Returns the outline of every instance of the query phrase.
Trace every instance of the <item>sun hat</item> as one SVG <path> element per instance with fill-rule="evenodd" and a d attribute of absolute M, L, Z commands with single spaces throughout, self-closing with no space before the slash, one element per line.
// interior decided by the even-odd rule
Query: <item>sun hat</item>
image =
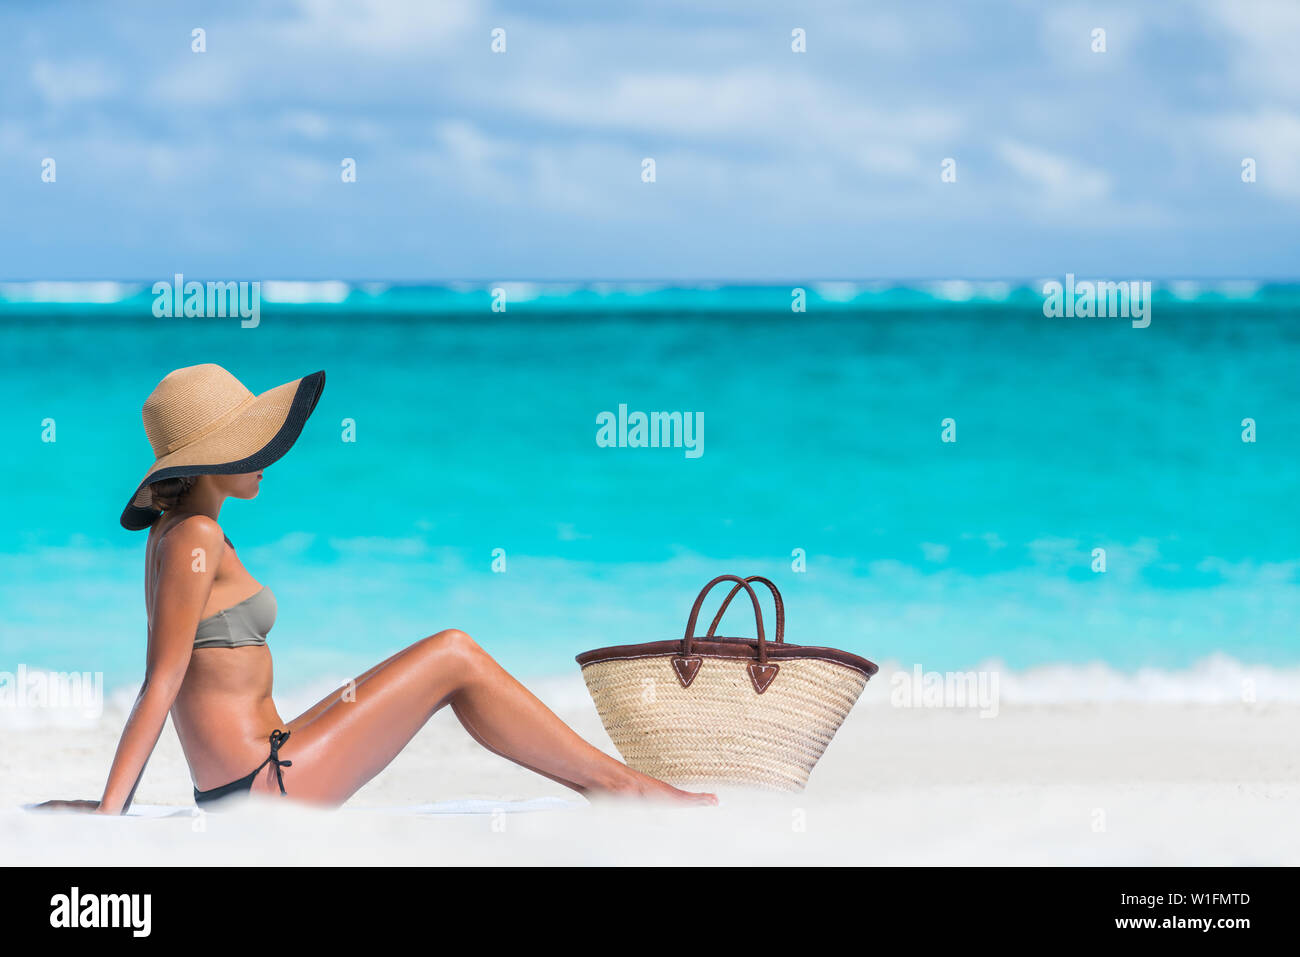
<path fill-rule="evenodd" d="M 121 516 L 121 525 L 128 530 L 148 529 L 162 513 L 154 506 L 149 484 L 169 478 L 207 474 L 241 474 L 261 470 L 283 456 L 295 442 L 317 402 L 324 385 L 325 371 L 316 372 L 255 395 L 220 365 L 207 363 L 174 370 L 163 378 L 145 402 L 142 412 L 145 430 L 155 456 L 154 463 L 136 489 Z"/>

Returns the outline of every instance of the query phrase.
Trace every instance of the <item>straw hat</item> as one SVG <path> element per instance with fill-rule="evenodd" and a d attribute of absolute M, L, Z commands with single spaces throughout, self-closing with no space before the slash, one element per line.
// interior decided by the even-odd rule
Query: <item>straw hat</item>
<path fill-rule="evenodd" d="M 162 512 L 153 507 L 150 483 L 170 478 L 208 474 L 238 474 L 259 471 L 282 457 L 295 442 L 323 390 L 325 372 L 319 371 L 255 395 L 219 364 L 202 364 L 174 370 L 161 381 L 143 405 L 143 423 L 156 459 L 132 496 L 120 519 L 122 526 L 130 531 L 149 528 Z"/>

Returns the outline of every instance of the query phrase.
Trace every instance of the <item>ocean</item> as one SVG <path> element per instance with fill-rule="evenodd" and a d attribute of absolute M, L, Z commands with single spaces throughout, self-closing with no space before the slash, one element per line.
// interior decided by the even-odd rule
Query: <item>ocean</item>
<path fill-rule="evenodd" d="M 143 534 L 121 529 L 118 514 L 153 460 L 139 419 L 142 401 L 171 368 L 219 362 L 256 392 L 324 368 L 326 389 L 297 446 L 267 471 L 257 500 L 227 502 L 220 519 L 248 569 L 276 592 L 280 615 L 270 637 L 279 688 L 350 677 L 419 637 L 450 627 L 463 629 L 521 677 L 576 674 L 575 653 L 597 646 L 681 637 L 697 589 L 718 573 L 766 574 L 783 589 L 790 642 L 839 646 L 877 661 L 941 671 L 994 667 L 1038 676 L 1058 699 L 1087 681 L 1119 682 L 1139 696 L 1190 696 L 1207 683 L 1228 695 L 1241 674 L 1283 676 L 1300 664 L 1297 481 L 1300 477 L 1300 287 L 1277 283 L 1156 283 L 1147 328 L 1123 318 L 1045 317 L 1040 282 L 811 283 L 764 287 L 493 283 L 432 287 L 337 282 L 262 284 L 258 325 L 246 329 L 238 318 L 156 318 L 150 283 L 0 283 L 0 421 L 6 450 L 0 546 L 0 670 L 102 671 L 106 688 L 135 687 L 144 665 Z M 693 448 L 599 443 L 601 415 L 623 424 L 634 413 L 675 413 L 698 428 Z M 723 632 L 752 635 L 752 615 L 737 604 Z M 806 312 L 791 311 L 793 286 L 806 289 Z"/>

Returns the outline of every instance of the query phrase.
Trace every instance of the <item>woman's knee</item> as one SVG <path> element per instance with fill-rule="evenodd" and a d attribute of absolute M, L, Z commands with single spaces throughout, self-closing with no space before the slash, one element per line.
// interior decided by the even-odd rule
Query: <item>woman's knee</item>
<path fill-rule="evenodd" d="M 421 643 L 431 652 L 443 656 L 451 656 L 471 661 L 485 654 L 480 646 L 466 633 L 457 629 L 447 629 L 424 638 Z"/>

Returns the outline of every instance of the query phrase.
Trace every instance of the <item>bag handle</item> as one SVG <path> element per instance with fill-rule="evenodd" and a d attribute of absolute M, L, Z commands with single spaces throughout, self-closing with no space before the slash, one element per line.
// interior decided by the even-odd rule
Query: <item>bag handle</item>
<path fill-rule="evenodd" d="M 772 594 L 774 602 L 776 618 L 776 632 L 774 642 L 783 643 L 785 617 L 782 597 L 776 585 L 767 578 L 755 575 L 745 578 L 746 582 L 757 582 L 767 587 Z M 736 584 L 724 600 L 708 630 L 706 637 L 713 637 L 730 603 L 740 590 L 742 585 Z"/>
<path fill-rule="evenodd" d="M 681 654 L 688 657 L 691 653 L 691 643 L 694 639 L 694 631 L 703 602 L 711 590 L 718 584 L 724 581 L 732 581 L 737 583 L 734 590 L 744 588 L 748 593 L 752 603 L 756 619 L 760 661 L 766 663 L 766 642 L 760 603 L 755 592 L 745 580 L 735 575 L 721 575 L 711 581 L 701 590 L 692 608 L 683 641 Z"/>
<path fill-rule="evenodd" d="M 721 575 L 707 584 L 698 595 L 692 608 L 679 654 L 672 659 L 673 667 L 683 688 L 689 687 L 695 678 L 703 662 L 703 657 L 691 654 L 695 628 L 703 601 L 711 590 L 718 584 L 724 581 L 736 582 L 732 595 L 736 594 L 743 587 L 748 594 L 754 609 L 757 631 L 757 660 L 749 662 L 747 669 L 753 686 L 757 694 L 765 692 L 777 675 L 780 667 L 767 661 L 767 641 L 765 635 L 761 606 L 757 595 L 747 580 L 734 575 Z M 783 611 L 779 606 L 778 614 L 783 618 Z"/>

